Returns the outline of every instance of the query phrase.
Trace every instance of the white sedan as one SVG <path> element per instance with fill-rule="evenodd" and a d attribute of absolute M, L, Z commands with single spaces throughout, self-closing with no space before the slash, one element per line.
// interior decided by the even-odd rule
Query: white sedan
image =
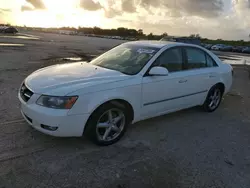
<path fill-rule="evenodd" d="M 212 45 L 211 50 L 221 50 L 226 47 L 225 46 L 224 44 L 223 44 L 217 44 L 213 46 Z"/>
<path fill-rule="evenodd" d="M 84 134 L 96 143 L 100 145 L 108 145 L 114 143 L 120 139 L 125 132 L 128 125 L 136 122 L 194 106 L 202 106 L 206 111 L 211 112 L 217 109 L 224 95 L 230 90 L 232 83 L 232 67 L 220 61 L 218 57 L 211 52 L 199 46 L 179 43 L 174 43 L 162 41 L 139 41 L 125 43 L 116 47 L 96 58 L 89 63 L 84 62 L 56 65 L 41 69 L 31 74 L 23 81 L 18 94 L 21 102 L 21 112 L 26 121 L 37 130 L 49 135 L 63 137 L 80 137 Z"/>

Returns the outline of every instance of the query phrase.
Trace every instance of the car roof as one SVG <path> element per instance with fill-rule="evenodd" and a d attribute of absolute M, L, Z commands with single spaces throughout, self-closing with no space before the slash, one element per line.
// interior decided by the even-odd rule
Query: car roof
<path fill-rule="evenodd" d="M 165 41 L 161 41 L 147 40 L 143 40 L 141 41 L 137 41 L 127 42 L 124 44 L 128 44 L 141 46 L 144 47 L 142 46 L 148 47 L 159 48 L 159 49 L 167 46 L 171 47 L 178 46 L 188 46 L 199 47 L 201 46 L 191 44 L 175 42 Z"/>

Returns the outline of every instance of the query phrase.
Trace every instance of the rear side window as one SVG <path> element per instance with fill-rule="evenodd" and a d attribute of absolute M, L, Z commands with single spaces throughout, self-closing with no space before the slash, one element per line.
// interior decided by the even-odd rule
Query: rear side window
<path fill-rule="evenodd" d="M 186 48 L 186 54 L 187 60 L 186 69 L 197 69 L 209 67 L 214 67 L 218 66 L 214 60 L 213 60 L 211 56 L 206 53 L 205 51 L 195 48 Z"/>
<path fill-rule="evenodd" d="M 161 66 L 167 68 L 169 72 L 173 72 L 180 71 L 182 70 L 183 64 L 182 52 L 181 48 L 171 48 L 173 49 L 168 49 L 161 54 L 157 59 L 154 64 L 154 66 Z"/>
<path fill-rule="evenodd" d="M 186 48 L 187 62 L 187 69 L 195 69 L 207 67 L 206 64 L 206 58 L 205 53 L 201 50 L 194 48 Z"/>
<path fill-rule="evenodd" d="M 212 58 L 213 57 L 210 57 L 207 53 L 206 55 L 207 63 L 207 67 L 214 67 L 218 66 L 216 63 Z"/>

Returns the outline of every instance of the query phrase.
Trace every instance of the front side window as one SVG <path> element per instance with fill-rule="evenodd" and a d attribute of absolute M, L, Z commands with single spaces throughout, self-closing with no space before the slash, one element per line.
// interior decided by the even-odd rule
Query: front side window
<path fill-rule="evenodd" d="M 205 52 L 204 52 L 201 50 L 193 48 L 186 48 L 187 62 L 187 69 L 197 69 L 206 67 L 206 59 Z"/>
<path fill-rule="evenodd" d="M 150 47 L 137 45 L 135 44 L 123 44 L 121 45 L 116 47 L 107 52 L 93 60 L 90 63 L 94 65 L 102 67 L 108 69 L 114 70 L 130 75 L 134 75 L 140 72 L 140 71 L 148 62 L 159 50 L 159 48 Z"/>
<path fill-rule="evenodd" d="M 174 48 L 172 49 L 168 49 L 160 55 L 157 59 L 154 64 L 154 66 L 161 66 L 167 68 L 169 72 L 175 72 L 180 71 L 182 70 L 183 64 L 182 52 L 181 48 Z"/>

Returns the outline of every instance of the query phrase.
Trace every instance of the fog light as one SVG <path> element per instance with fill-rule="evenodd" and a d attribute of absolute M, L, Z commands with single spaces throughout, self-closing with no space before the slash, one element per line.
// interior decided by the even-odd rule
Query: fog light
<path fill-rule="evenodd" d="M 50 131 L 54 131 L 58 129 L 58 127 L 54 127 L 42 124 L 41 125 L 42 128 Z"/>

